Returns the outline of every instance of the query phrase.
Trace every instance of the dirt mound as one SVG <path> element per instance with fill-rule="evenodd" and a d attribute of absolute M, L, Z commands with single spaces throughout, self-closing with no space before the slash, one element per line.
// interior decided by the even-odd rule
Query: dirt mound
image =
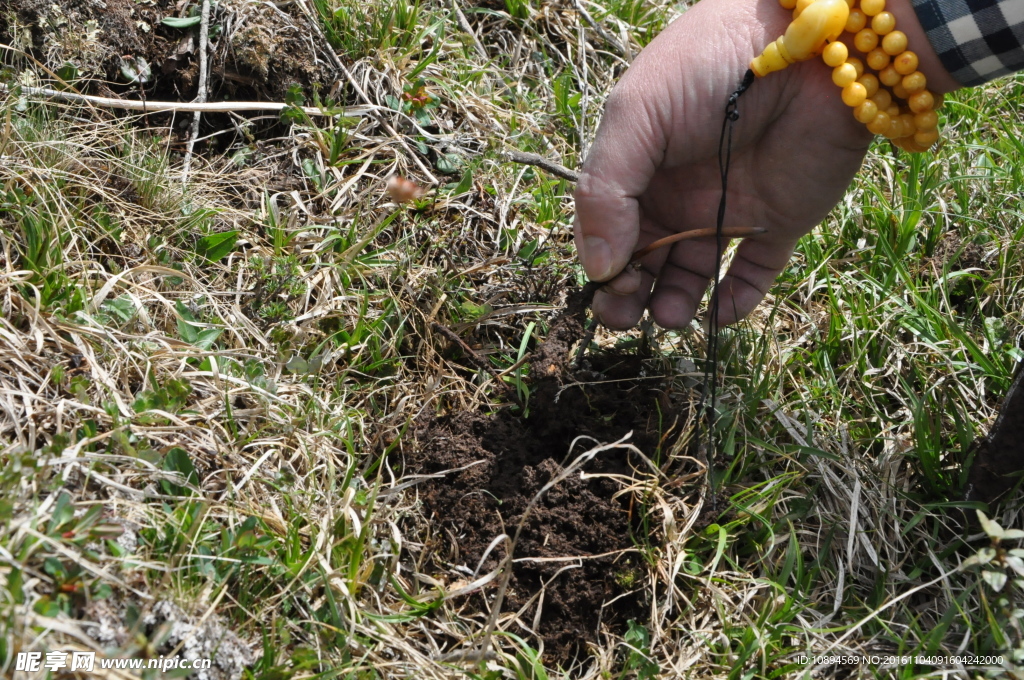
<path fill-rule="evenodd" d="M 139 98 L 138 89 L 143 86 L 149 99 L 191 100 L 196 94 L 198 82 L 198 25 L 165 25 L 164 19 L 187 19 L 197 11 L 197 4 L 175 0 L 153 0 L 141 4 L 133 0 L 70 0 L 56 4 L 47 0 L 10 0 L 7 11 L 0 14 L 0 36 L 6 42 L 33 55 L 50 69 L 84 87 L 88 81 L 105 80 L 100 92 L 109 87 L 121 96 Z M 238 0 L 223 0 L 212 6 L 210 24 L 210 79 L 209 100 L 241 98 L 282 101 L 290 87 L 297 84 L 309 97 L 314 87 L 330 88 L 332 70 L 327 56 L 318 53 L 310 36 L 316 32 L 295 4 L 249 3 Z"/>
<path fill-rule="evenodd" d="M 555 320 L 546 343 L 534 352 L 529 414 L 525 419 L 509 408 L 493 414 L 461 412 L 423 422 L 416 434 L 416 448 L 406 456 L 408 474 L 434 474 L 456 470 L 418 485 L 419 496 L 441 539 L 428 547 L 436 571 L 473 571 L 496 535 L 512 534 L 532 498 L 570 462 L 598 442 L 613 442 L 632 431 L 630 442 L 653 460 L 660 455 L 661 436 L 674 418 L 661 379 L 643 377 L 643 361 L 636 356 L 591 355 L 589 370 L 574 371 L 567 361 L 569 348 L 583 335 L 579 294 L 567 313 Z M 535 632 L 544 639 L 546 659 L 562 664 L 585 652 L 587 641 L 597 641 L 601 627 L 621 633 L 629 619 L 646 621 L 648 604 L 641 593 L 645 575 L 634 537 L 641 528 L 640 512 L 631 493 L 621 493 L 628 482 L 650 473 L 649 465 L 635 454 L 620 447 L 600 453 L 582 469 L 588 479 L 575 472 L 552 488 L 530 513 L 515 551 L 513 572 L 503 611 L 518 612 L 523 627 L 511 629 L 521 635 L 537 621 Z M 505 554 L 503 546 L 491 552 L 480 573 L 494 569 Z M 467 607 L 481 607 L 484 600 L 477 595 L 467 599 Z M 574 444 L 578 436 L 592 437 Z"/>

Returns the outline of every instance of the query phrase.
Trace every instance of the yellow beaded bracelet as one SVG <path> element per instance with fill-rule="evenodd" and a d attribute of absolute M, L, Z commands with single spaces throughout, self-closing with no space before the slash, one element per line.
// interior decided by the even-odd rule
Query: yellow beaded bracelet
<path fill-rule="evenodd" d="M 785 33 L 751 61 L 750 68 L 758 78 L 785 68 L 791 64 L 821 55 L 825 64 L 833 68 L 832 80 L 842 91 L 842 101 L 853 110 L 853 116 L 873 133 L 884 135 L 900 148 L 914 153 L 928 150 L 939 138 L 937 109 L 942 106 L 942 96 L 927 90 L 927 78 L 918 69 L 919 57 L 908 49 L 907 35 L 896 29 L 896 20 L 893 14 L 885 10 L 885 0 L 861 0 L 858 8 L 855 0 L 780 0 L 781 7 L 793 10 L 793 19 Z M 849 47 L 838 39 L 843 32 L 851 34 L 853 47 L 864 55 L 864 60 L 849 55 Z"/>

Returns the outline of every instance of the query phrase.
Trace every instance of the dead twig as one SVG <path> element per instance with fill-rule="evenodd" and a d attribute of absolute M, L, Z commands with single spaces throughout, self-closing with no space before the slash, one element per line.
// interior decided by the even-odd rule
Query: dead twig
<path fill-rule="evenodd" d="M 578 0 L 575 4 L 577 10 L 585 21 L 611 48 L 618 56 L 623 57 L 627 56 L 627 52 L 617 40 L 601 27 L 585 9 Z"/>
<path fill-rule="evenodd" d="M 486 51 L 469 22 L 465 15 L 458 6 L 458 0 L 452 0 L 451 5 L 457 19 L 459 26 L 471 37 L 475 49 L 478 55 L 485 60 L 490 59 Z"/>
<path fill-rule="evenodd" d="M 506 151 L 507 158 L 513 162 L 530 165 L 537 166 L 550 173 L 573 182 L 578 182 L 579 178 L 579 174 L 553 161 L 547 159 L 537 154 L 515 150 Z"/>
<path fill-rule="evenodd" d="M 474 350 L 460 337 L 455 332 L 439 323 L 431 322 L 431 329 L 439 333 L 461 348 L 472 363 L 490 375 L 501 389 L 518 404 L 522 405 L 515 390 L 501 379 L 502 374 L 497 373 L 488 361 L 482 357 Z"/>
<path fill-rule="evenodd" d="M 209 69 L 208 56 L 208 47 L 210 4 L 209 0 L 203 0 L 201 15 L 199 51 L 199 74 L 198 90 L 195 102 L 201 104 L 206 102 L 207 94 L 207 82 Z M 200 120 L 202 115 L 200 111 L 194 111 L 193 119 L 186 150 L 183 161 L 182 176 L 182 184 L 187 183 L 195 142 L 199 135 Z"/>
<path fill-rule="evenodd" d="M 136 111 L 140 111 L 151 114 L 165 112 L 232 113 L 246 111 L 264 111 L 279 112 L 293 108 L 297 108 L 310 116 L 334 116 L 338 115 L 352 117 L 368 116 L 382 107 L 371 105 L 350 106 L 327 109 L 315 107 L 294 107 L 288 104 L 269 102 L 239 101 L 201 103 L 193 102 L 143 101 L 85 95 L 44 88 L 21 86 L 13 87 L 0 83 L 0 93 L 6 94 L 16 90 L 25 95 L 43 97 L 68 103 L 83 104 L 106 108 Z"/>

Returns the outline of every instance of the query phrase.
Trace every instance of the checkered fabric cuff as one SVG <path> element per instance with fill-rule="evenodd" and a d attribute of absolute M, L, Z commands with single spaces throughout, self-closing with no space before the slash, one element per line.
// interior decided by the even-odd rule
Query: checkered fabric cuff
<path fill-rule="evenodd" d="M 975 86 L 1005 75 L 1024 69 L 1024 0 L 911 0 L 923 28 L 941 61 L 952 77 L 965 86 Z"/>

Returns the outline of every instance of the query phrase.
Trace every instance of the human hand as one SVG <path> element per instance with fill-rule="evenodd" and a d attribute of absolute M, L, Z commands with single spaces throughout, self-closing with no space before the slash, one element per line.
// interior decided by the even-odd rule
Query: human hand
<path fill-rule="evenodd" d="M 750 59 L 785 30 L 792 16 L 774 0 L 701 0 L 664 31 L 642 52 L 610 95 L 599 130 L 577 185 L 575 235 L 580 258 L 591 280 L 609 281 L 593 300 L 594 315 L 612 329 L 634 326 L 648 307 L 659 325 L 679 329 L 690 322 L 715 270 L 715 239 L 684 241 L 645 256 L 639 270 L 624 268 L 634 251 L 669 234 L 715 226 L 721 191 L 717 146 L 726 102 L 747 69 Z M 789 260 L 797 240 L 821 221 L 842 196 L 861 163 L 872 137 L 841 100 L 840 89 L 832 83 L 830 70 L 814 58 L 757 80 L 739 100 L 740 118 L 734 129 L 725 226 L 762 227 L 767 231 L 742 242 L 720 286 L 719 323 L 731 324 L 752 312 Z M 890 8 L 918 53 L 933 92 L 949 91 L 957 85 L 941 68 L 907 0 L 890 0 Z"/>

